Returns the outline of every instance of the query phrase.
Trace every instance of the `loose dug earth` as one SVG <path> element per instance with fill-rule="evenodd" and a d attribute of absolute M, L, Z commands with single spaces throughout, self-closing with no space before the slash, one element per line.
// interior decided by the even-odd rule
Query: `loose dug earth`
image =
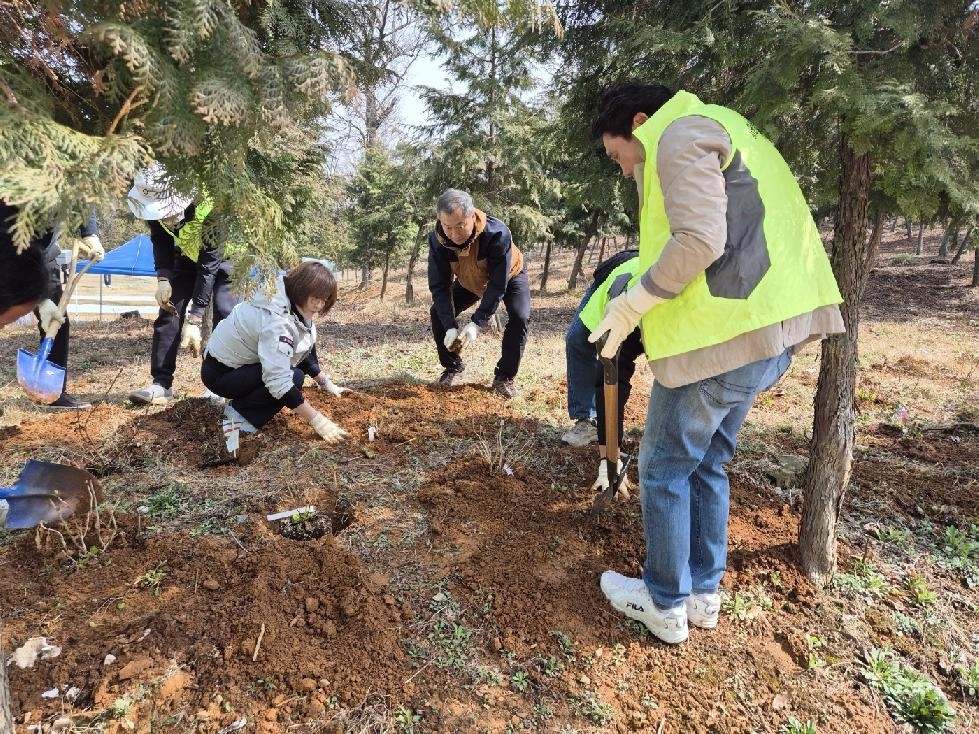
<path fill-rule="evenodd" d="M 791 384 L 760 401 L 732 467 L 732 512 L 725 610 L 716 631 L 693 630 L 683 646 L 665 646 L 609 608 L 597 585 L 605 568 L 636 574 L 644 554 L 638 501 L 619 503 L 596 520 L 588 515 L 595 448 L 569 449 L 555 439 L 562 427 L 538 407 L 563 404 L 563 383 L 542 381 L 511 405 L 476 383 L 444 389 L 402 381 L 362 380 L 358 390 L 333 399 L 307 388 L 307 398 L 352 434 L 340 446 L 327 447 L 300 421 L 281 415 L 257 436 L 247 437 L 236 461 L 225 454 L 217 428 L 220 410 L 202 398 L 185 398 L 162 410 L 135 410 L 117 398 L 75 414 L 37 414 L 0 430 L 2 479 L 9 484 L 29 457 L 72 461 L 100 477 L 108 499 L 95 524 L 0 536 L 0 599 L 6 655 L 38 635 L 61 648 L 60 655 L 9 673 L 17 730 L 67 717 L 76 731 L 136 732 L 605 732 L 776 732 L 793 718 L 816 723 L 820 732 L 890 732 L 903 730 L 861 675 L 864 650 L 887 647 L 942 688 L 959 714 L 952 731 L 976 731 L 977 700 L 962 689 L 956 665 L 979 659 L 975 638 L 978 592 L 967 585 L 968 565 L 945 564 L 943 532 L 979 522 L 979 437 L 974 416 L 932 424 L 912 421 L 909 428 L 865 417 L 891 410 L 881 362 L 864 382 L 856 464 L 840 530 L 843 585 L 818 592 L 799 574 L 796 539 L 801 497 L 775 459 L 806 454 L 806 425 L 775 429 L 769 423 L 800 408 L 798 388 L 813 380 L 801 365 Z M 646 407 L 641 399 L 630 403 L 626 449 L 633 450 Z M 266 514 L 308 505 L 317 513 L 270 524 Z M 938 599 L 923 602 L 906 580 L 920 576 Z M 91 332 L 93 344 L 111 332 Z"/>

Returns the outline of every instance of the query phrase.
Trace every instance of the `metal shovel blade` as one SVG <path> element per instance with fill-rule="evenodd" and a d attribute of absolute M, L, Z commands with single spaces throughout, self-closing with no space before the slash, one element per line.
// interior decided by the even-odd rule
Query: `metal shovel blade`
<path fill-rule="evenodd" d="M 96 478 L 88 472 L 72 466 L 31 460 L 25 466 L 14 486 L 0 489 L 0 500 L 7 503 L 7 513 L 4 527 L 8 529 L 26 529 L 42 523 L 55 523 L 67 518 L 79 510 L 88 508 L 90 504 L 101 500 L 101 488 Z"/>
<path fill-rule="evenodd" d="M 48 405 L 56 401 L 61 395 L 65 381 L 65 369 L 48 360 L 53 343 L 53 337 L 45 337 L 36 356 L 23 349 L 18 349 L 17 362 L 17 377 L 19 385 L 32 400 L 38 403 Z"/>

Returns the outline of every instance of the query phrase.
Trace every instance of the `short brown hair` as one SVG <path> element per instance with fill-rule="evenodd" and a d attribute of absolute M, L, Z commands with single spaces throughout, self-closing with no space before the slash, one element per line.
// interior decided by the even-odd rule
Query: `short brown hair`
<path fill-rule="evenodd" d="M 286 295 L 292 304 L 305 304 L 311 296 L 325 300 L 325 305 L 318 314 L 322 316 L 330 310 L 337 300 L 337 288 L 335 279 L 331 271 L 319 261 L 304 262 L 288 271 L 284 277 L 284 284 Z"/>

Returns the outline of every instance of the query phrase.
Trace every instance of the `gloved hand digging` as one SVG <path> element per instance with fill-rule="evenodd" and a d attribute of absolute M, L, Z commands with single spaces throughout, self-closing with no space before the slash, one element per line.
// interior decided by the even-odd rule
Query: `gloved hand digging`
<path fill-rule="evenodd" d="M 475 342 L 479 335 L 481 330 L 479 326 L 472 322 L 471 322 L 459 332 L 459 337 L 462 347 L 466 347 Z"/>
<path fill-rule="evenodd" d="M 640 282 L 621 295 L 614 298 L 608 302 L 603 318 L 589 337 L 589 342 L 595 344 L 607 331 L 609 335 L 600 355 L 608 359 L 614 357 L 621 343 L 635 330 L 645 313 L 659 303 L 666 300 L 649 293 Z"/>
<path fill-rule="evenodd" d="M 182 327 L 181 335 L 180 348 L 188 348 L 195 357 L 200 356 L 202 344 L 202 336 L 200 326 L 187 320 Z"/>
<path fill-rule="evenodd" d="M 61 312 L 57 305 L 50 299 L 46 299 L 38 305 L 38 314 L 41 327 L 46 335 L 50 330 L 55 323 L 60 327 L 65 321 L 65 317 Z"/>
<path fill-rule="evenodd" d="M 349 391 L 349 389 L 344 387 L 339 386 L 332 382 L 330 376 L 322 371 L 315 379 L 318 388 L 327 392 L 334 397 L 338 397 L 343 393 Z"/>
<path fill-rule="evenodd" d="M 610 479 L 608 475 L 607 463 L 606 459 L 601 459 L 599 464 L 598 475 L 596 480 L 593 484 L 591 489 L 596 492 L 601 492 L 607 490 L 610 485 Z M 629 495 L 630 485 L 627 476 L 623 476 L 617 489 L 615 497 L 619 500 L 629 500 Z M 617 473 L 621 474 L 623 470 L 623 463 L 621 459 L 617 463 Z"/>
<path fill-rule="evenodd" d="M 168 279 L 162 278 L 158 280 L 158 285 L 155 294 L 155 298 L 160 308 L 175 314 L 176 310 L 171 301 L 172 295 L 172 288 Z"/>
<path fill-rule="evenodd" d="M 455 328 L 451 328 L 446 331 L 443 341 L 445 347 L 451 351 L 456 351 L 461 347 L 461 343 L 457 345 L 456 342 L 459 337 L 459 331 Z M 457 349 L 453 349 L 454 345 Z"/>
<path fill-rule="evenodd" d="M 315 412 L 309 423 L 316 433 L 328 443 L 334 443 L 349 435 L 346 431 L 319 412 Z"/>
<path fill-rule="evenodd" d="M 96 235 L 91 235 L 81 238 L 81 246 L 79 249 L 80 253 L 84 252 L 85 256 L 93 261 L 98 262 L 104 259 L 105 255 L 104 247 L 101 243 L 100 238 Z"/>

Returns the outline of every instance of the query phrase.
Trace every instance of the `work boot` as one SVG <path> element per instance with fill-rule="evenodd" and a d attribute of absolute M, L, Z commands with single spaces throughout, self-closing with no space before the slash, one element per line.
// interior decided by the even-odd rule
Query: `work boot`
<path fill-rule="evenodd" d="M 597 428 L 593 420 L 585 419 L 578 419 L 573 427 L 561 436 L 562 443 L 578 448 L 586 446 L 598 442 L 598 435 Z"/>
<path fill-rule="evenodd" d="M 93 405 L 90 402 L 78 399 L 67 393 L 62 393 L 62 395 L 54 402 L 48 406 L 52 408 L 68 410 L 75 410 L 89 408 Z"/>
<path fill-rule="evenodd" d="M 663 610 L 659 609 L 653 601 L 642 578 L 629 578 L 610 570 L 601 575 L 600 586 L 603 593 L 609 600 L 614 608 L 629 617 L 643 623 L 652 634 L 660 640 L 669 644 L 676 644 L 682 642 L 688 638 L 687 610 L 684 606 Z"/>
<path fill-rule="evenodd" d="M 173 398 L 171 388 L 166 388 L 156 383 L 154 383 L 144 389 L 132 392 L 128 395 L 128 399 L 135 404 L 142 405 L 165 405 Z"/>
<path fill-rule="evenodd" d="M 495 378 L 491 388 L 493 392 L 498 394 L 507 399 L 511 399 L 517 396 L 518 392 L 513 379 L 510 379 L 497 377 Z"/>
<path fill-rule="evenodd" d="M 448 387 L 456 383 L 461 377 L 463 370 L 445 369 L 437 381 L 438 386 Z"/>

